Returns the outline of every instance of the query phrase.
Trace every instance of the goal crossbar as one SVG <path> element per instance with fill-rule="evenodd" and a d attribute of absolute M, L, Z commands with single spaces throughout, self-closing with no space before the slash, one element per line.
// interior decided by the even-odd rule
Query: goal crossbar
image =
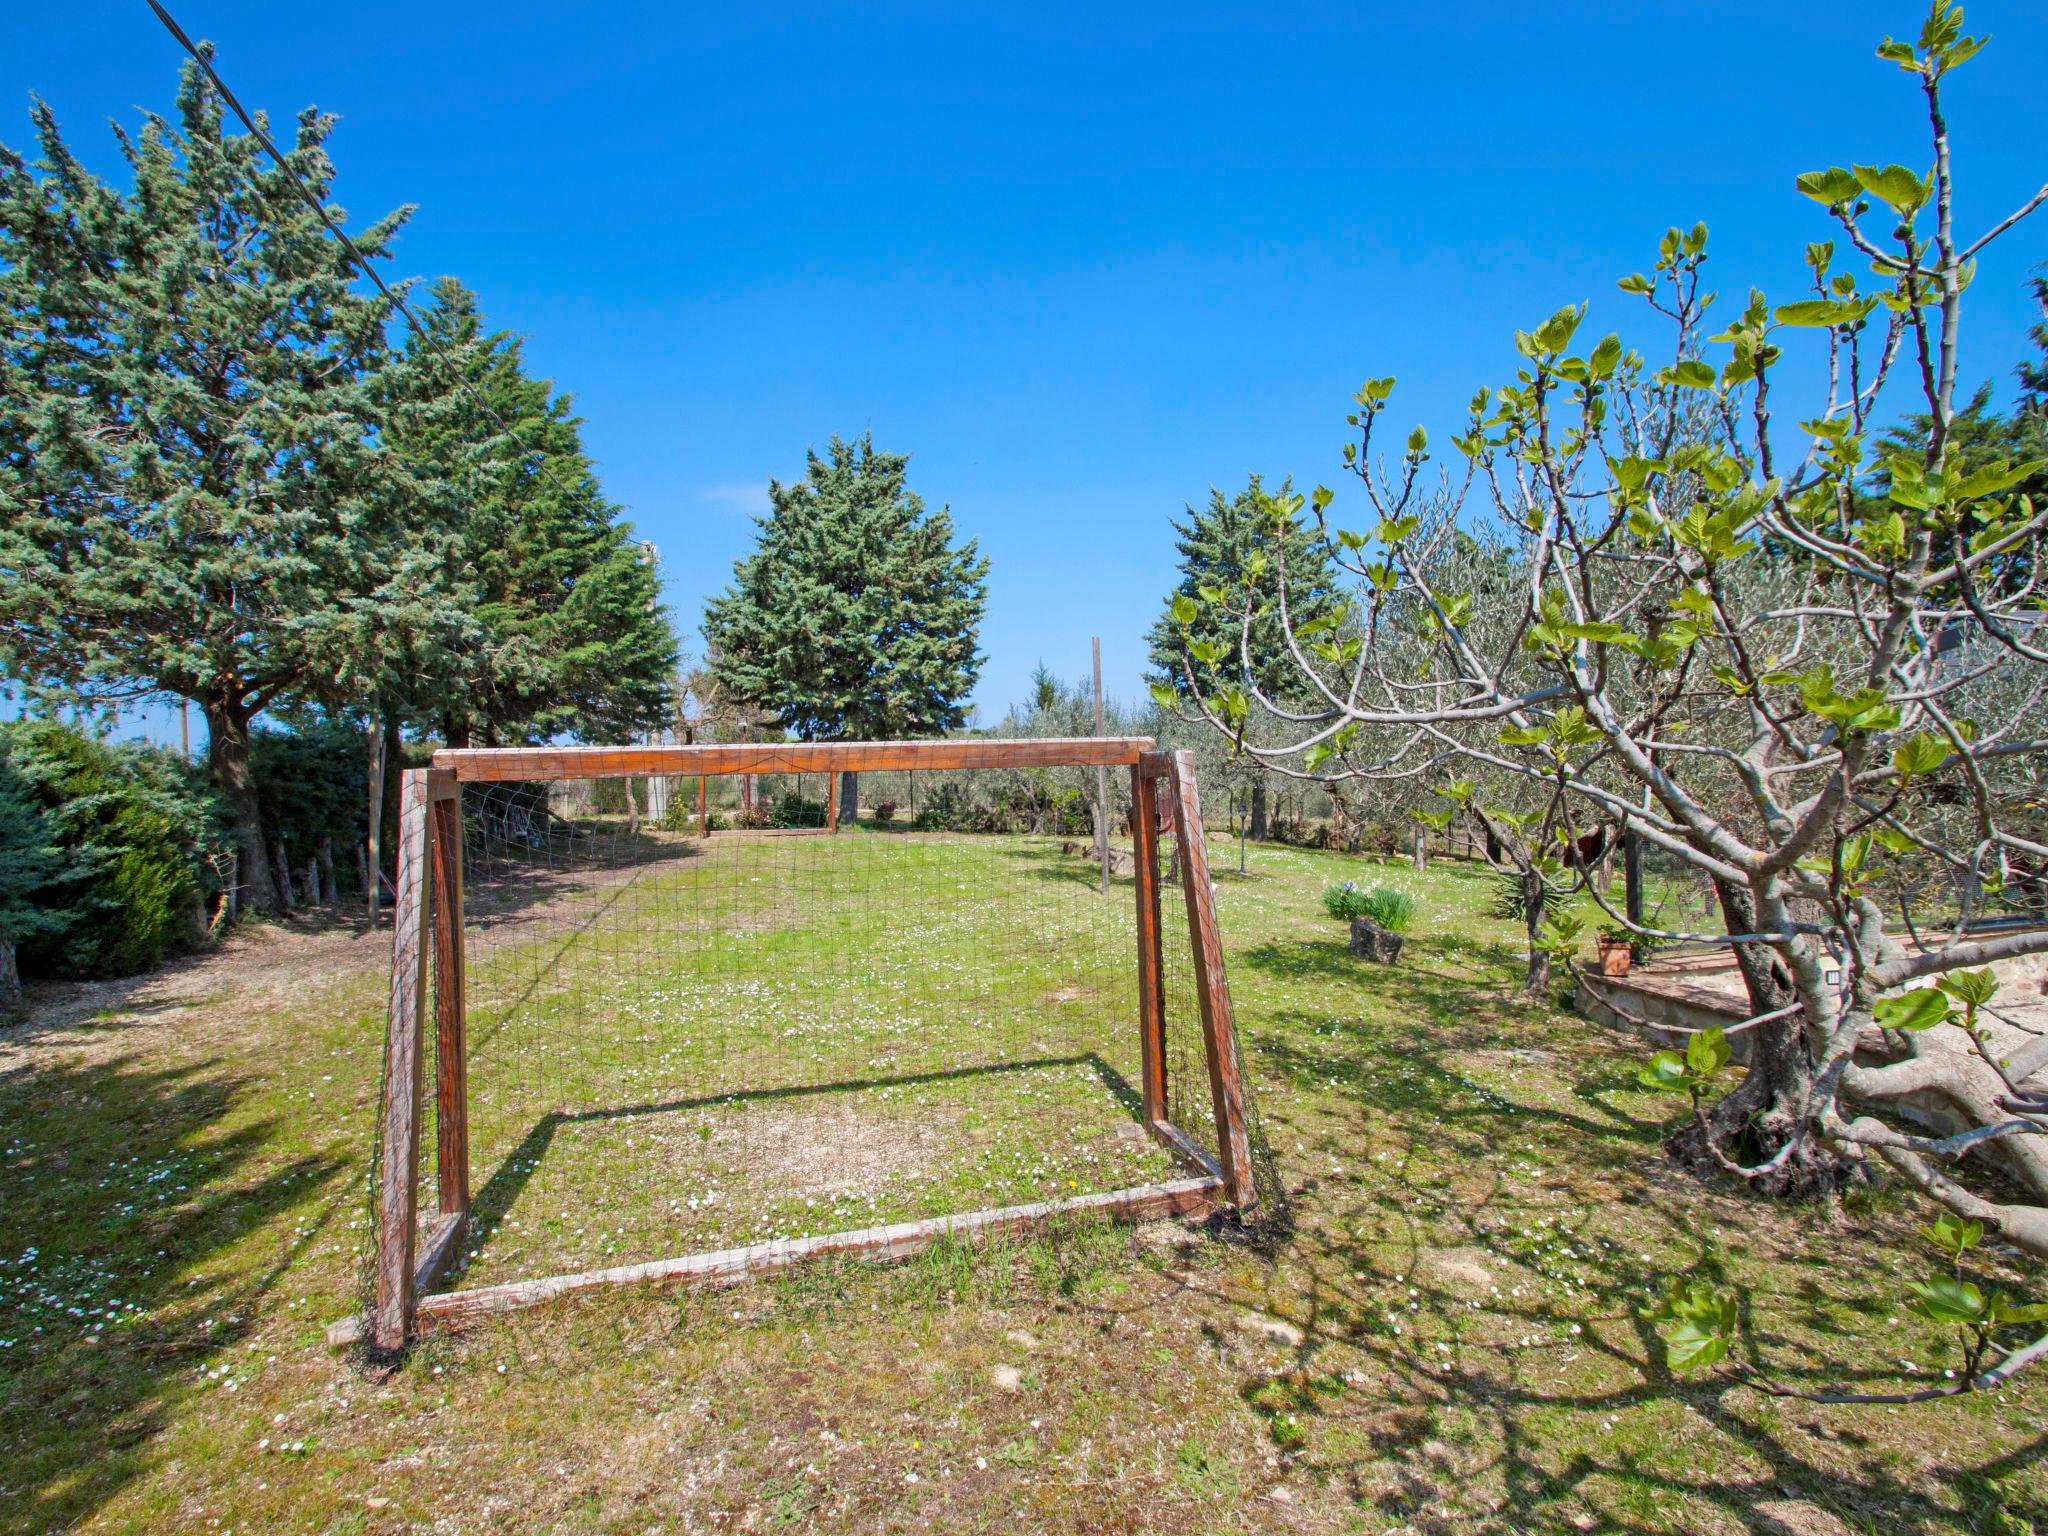
<path fill-rule="evenodd" d="M 424 1327 L 508 1311 L 588 1290 L 645 1283 L 692 1285 L 729 1283 L 831 1253 L 886 1259 L 907 1256 L 946 1238 L 974 1239 L 1062 1220 L 1140 1220 L 1222 1206 L 1246 1213 L 1256 1201 L 1239 1059 L 1192 754 L 1157 752 L 1149 737 L 445 750 L 401 776 L 393 961 L 381 1101 L 369 1316 L 329 1330 L 337 1343 L 363 1336 L 378 1355 L 396 1355 Z M 1188 1172 L 1187 1178 L 1026 1205 L 996 1208 L 457 1291 L 438 1291 L 468 1236 L 471 1207 L 464 954 L 461 791 L 463 785 L 649 775 L 718 775 L 1120 765 L 1130 772 L 1135 903 L 1140 1123 Z M 1174 838 L 1216 1135 L 1213 1156 L 1171 1121 L 1168 1112 L 1159 846 L 1164 827 Z M 423 1237 L 419 1227 L 425 1030 L 433 1029 L 436 1212 Z"/>

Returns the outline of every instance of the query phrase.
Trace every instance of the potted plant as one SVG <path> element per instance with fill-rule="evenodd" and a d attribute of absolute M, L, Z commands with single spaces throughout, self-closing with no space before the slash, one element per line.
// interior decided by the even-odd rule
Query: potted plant
<path fill-rule="evenodd" d="M 1350 922 L 1350 953 L 1385 965 L 1397 962 L 1406 930 L 1411 926 L 1419 908 L 1414 898 L 1399 890 L 1385 886 L 1363 889 L 1350 881 L 1326 889 L 1322 902 L 1331 916 Z"/>
<path fill-rule="evenodd" d="M 1636 946 L 1640 942 L 1637 936 L 1624 926 L 1611 925 L 1598 930 L 1596 943 L 1602 975 L 1610 977 L 1621 977 L 1629 973 Z"/>

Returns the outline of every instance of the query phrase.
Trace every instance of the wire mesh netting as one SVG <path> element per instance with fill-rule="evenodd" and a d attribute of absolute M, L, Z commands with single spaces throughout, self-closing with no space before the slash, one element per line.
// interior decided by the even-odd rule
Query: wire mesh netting
<path fill-rule="evenodd" d="M 465 1287 L 1125 1188 L 1186 1173 L 1140 1126 L 1136 897 L 1127 854 L 1108 884 L 1055 784 L 1020 817 L 1014 775 L 921 770 L 914 786 L 862 774 L 863 817 L 824 832 L 810 813 L 829 799 L 822 774 L 771 781 L 612 780 L 466 785 L 462 796 L 469 1142 L 475 1192 L 469 1245 L 449 1284 Z M 1170 1118 L 1204 1147 L 1216 1144 L 1185 920 L 1177 879 L 1161 881 Z M 423 1095 L 421 1223 L 431 1220 L 432 1091 Z"/>

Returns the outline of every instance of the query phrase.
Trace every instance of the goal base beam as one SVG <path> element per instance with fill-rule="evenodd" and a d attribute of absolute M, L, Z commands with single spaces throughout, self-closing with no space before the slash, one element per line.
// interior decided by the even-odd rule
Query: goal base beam
<path fill-rule="evenodd" d="M 846 1255 L 872 1262 L 889 1262 L 917 1256 L 949 1237 L 983 1240 L 998 1234 L 1045 1226 L 1063 1220 L 1096 1220 L 1128 1224 L 1167 1217 L 1205 1214 L 1222 1204 L 1222 1180 L 1213 1175 L 1129 1187 L 1104 1193 L 792 1239 L 783 1239 L 669 1259 L 457 1291 L 418 1295 L 415 1326 L 419 1332 L 534 1307 L 583 1292 L 641 1285 L 693 1288 L 733 1285 L 819 1258 Z M 326 1330 L 330 1347 L 349 1347 L 365 1337 L 361 1319 L 347 1318 Z"/>

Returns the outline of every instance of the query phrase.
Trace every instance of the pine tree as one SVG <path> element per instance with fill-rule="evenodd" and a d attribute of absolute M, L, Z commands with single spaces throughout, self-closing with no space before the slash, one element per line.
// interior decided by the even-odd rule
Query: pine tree
<path fill-rule="evenodd" d="M 1302 676 L 1289 653 L 1273 602 L 1277 587 L 1272 519 L 1257 505 L 1262 479 L 1252 474 L 1246 489 L 1230 499 L 1213 486 L 1207 508 L 1186 507 L 1187 519 L 1174 521 L 1180 578 L 1147 636 L 1155 688 L 1169 688 L 1177 698 L 1188 695 L 1181 628 L 1171 612 L 1175 597 L 1185 597 L 1199 605 L 1191 639 L 1218 645 L 1229 659 L 1225 670 L 1234 676 L 1242 667 L 1242 626 L 1224 617 L 1224 606 L 1204 597 L 1203 590 L 1238 593 L 1256 554 L 1269 562 L 1255 583 L 1265 610 L 1254 617 L 1249 642 L 1252 681 L 1268 696 L 1285 703 Z M 1325 616 L 1337 602 L 1339 594 L 1331 559 L 1308 525 L 1290 521 L 1283 535 L 1290 614 L 1296 625 Z M 1262 840 L 1267 828 L 1267 787 L 1263 774 L 1252 781 L 1250 836 Z M 1281 497 L 1291 494 L 1291 482 L 1282 482 Z"/>
<path fill-rule="evenodd" d="M 376 384 L 386 358 L 387 304 L 358 292 L 347 256 L 251 137 L 226 134 L 220 104 L 195 66 L 182 74 L 174 122 L 150 113 L 138 135 L 116 130 L 134 185 L 125 196 L 89 173 L 69 151 L 47 106 L 33 107 L 41 161 L 0 150 L 0 480 L 0 667 L 42 690 L 106 702 L 165 692 L 198 703 L 209 726 L 211 772 L 233 820 L 244 899 L 262 911 L 278 909 L 249 759 L 250 722 L 262 711 L 296 702 L 358 705 L 391 678 L 451 672 L 469 637 L 453 575 L 447 486 L 409 476 L 380 439 Z M 323 198 L 334 177 L 325 147 L 333 119 L 303 111 L 288 160 Z M 409 210 L 396 211 L 356 235 L 366 257 L 381 257 Z"/>
<path fill-rule="evenodd" d="M 770 485 L 771 506 L 754 553 L 736 564 L 733 585 L 707 603 L 704 625 L 713 670 L 730 694 L 771 714 L 781 728 L 801 740 L 922 738 L 960 727 L 983 658 L 976 650 L 988 565 L 971 539 L 956 548 L 950 509 L 930 512 L 906 484 L 908 456 L 877 452 L 870 434 L 851 444 L 833 437 L 826 458 L 810 452 L 803 482 Z M 852 815 L 857 793 L 850 776 L 842 806 Z"/>
<path fill-rule="evenodd" d="M 390 443 L 417 477 L 459 485 L 461 561 L 467 601 L 484 637 L 460 678 L 430 678 L 406 700 L 404 711 L 457 747 L 470 741 L 534 743 L 566 734 L 621 741 L 670 721 L 679 647 L 661 600 L 656 560 L 601 492 L 568 398 L 525 372 L 521 338 L 487 330 L 474 293 L 452 278 L 442 278 L 421 318 L 426 336 L 409 335 L 400 366 L 390 371 Z"/>

